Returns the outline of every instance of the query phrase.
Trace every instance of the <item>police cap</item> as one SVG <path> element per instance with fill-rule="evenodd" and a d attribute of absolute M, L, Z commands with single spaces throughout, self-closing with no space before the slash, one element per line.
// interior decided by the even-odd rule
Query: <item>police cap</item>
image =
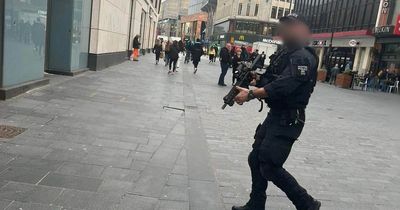
<path fill-rule="evenodd" d="M 301 16 L 295 13 L 290 13 L 292 14 L 289 14 L 280 18 L 279 21 L 281 23 L 285 24 L 285 23 L 289 24 L 294 23 L 304 23 L 302 24 L 308 25 L 304 18 Z"/>

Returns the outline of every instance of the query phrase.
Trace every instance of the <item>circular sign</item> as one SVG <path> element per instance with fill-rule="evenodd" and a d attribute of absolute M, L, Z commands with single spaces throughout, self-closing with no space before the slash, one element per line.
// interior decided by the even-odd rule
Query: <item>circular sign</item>
<path fill-rule="evenodd" d="M 353 40 L 355 39 L 351 40 L 350 39 L 349 44 L 352 48 L 353 47 L 357 46 L 358 43 L 357 40 Z"/>

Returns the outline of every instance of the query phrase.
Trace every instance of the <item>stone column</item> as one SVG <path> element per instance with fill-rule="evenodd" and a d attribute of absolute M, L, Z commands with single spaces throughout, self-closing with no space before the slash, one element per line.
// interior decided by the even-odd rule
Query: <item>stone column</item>
<path fill-rule="evenodd" d="M 360 63 L 361 51 L 364 49 L 360 47 L 361 48 L 356 48 L 356 52 L 353 64 L 353 69 L 355 69 L 359 70 L 360 66 Z"/>
<path fill-rule="evenodd" d="M 323 47 L 318 50 L 320 50 L 319 53 L 318 57 L 319 56 L 318 70 L 319 70 L 323 67 L 322 66 L 324 59 L 324 47 Z"/>
<path fill-rule="evenodd" d="M 364 58 L 362 63 L 361 64 L 361 68 L 359 72 L 359 74 L 361 74 L 365 75 L 368 70 L 369 70 L 371 63 L 371 47 L 366 47 L 368 48 L 365 48 Z"/>

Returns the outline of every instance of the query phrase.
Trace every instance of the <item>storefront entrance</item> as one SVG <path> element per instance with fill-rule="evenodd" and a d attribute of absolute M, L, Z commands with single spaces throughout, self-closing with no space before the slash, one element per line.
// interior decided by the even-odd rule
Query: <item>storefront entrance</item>
<path fill-rule="evenodd" d="M 337 63 L 342 72 L 343 71 L 344 71 L 346 65 L 350 63 L 350 68 L 352 69 L 354 62 L 355 55 L 357 48 L 341 47 L 337 48 L 333 48 L 331 53 L 328 56 L 328 65 L 330 68 L 334 67 Z M 325 50 L 324 54 L 326 54 L 328 50 L 328 48 L 325 48 Z"/>

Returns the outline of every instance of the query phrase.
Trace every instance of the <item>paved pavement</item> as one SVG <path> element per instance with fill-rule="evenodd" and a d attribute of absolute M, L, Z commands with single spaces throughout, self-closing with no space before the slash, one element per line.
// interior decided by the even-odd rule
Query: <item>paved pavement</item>
<path fill-rule="evenodd" d="M 12 125 L 28 129 L 14 139 L 3 139 L 0 143 L 0 209 L 63 209 L 204 210 L 230 209 L 232 204 L 239 204 L 247 200 L 251 181 L 247 164 L 247 157 L 256 125 L 265 117 L 267 110 L 258 114 L 259 103 L 255 102 L 221 111 L 222 97 L 230 87 L 221 88 L 216 85 L 219 72 L 218 64 L 209 64 L 204 59 L 197 74 L 193 75 L 191 66 L 183 64 L 177 74 L 168 76 L 164 65 L 154 66 L 152 56 L 144 56 L 138 63 L 127 62 L 99 72 L 89 72 L 75 77 L 51 76 L 51 84 L 0 104 L 0 124 Z M 286 167 L 310 193 L 323 202 L 323 209 L 353 209 L 357 210 L 398 209 L 400 204 L 400 154 L 399 111 L 400 97 L 396 95 L 345 90 L 319 83 L 308 110 L 308 122 L 301 138 L 295 145 Z M 274 210 L 294 209 L 285 195 L 270 184 L 267 208 Z M 227 83 L 231 80 L 227 74 Z"/>

